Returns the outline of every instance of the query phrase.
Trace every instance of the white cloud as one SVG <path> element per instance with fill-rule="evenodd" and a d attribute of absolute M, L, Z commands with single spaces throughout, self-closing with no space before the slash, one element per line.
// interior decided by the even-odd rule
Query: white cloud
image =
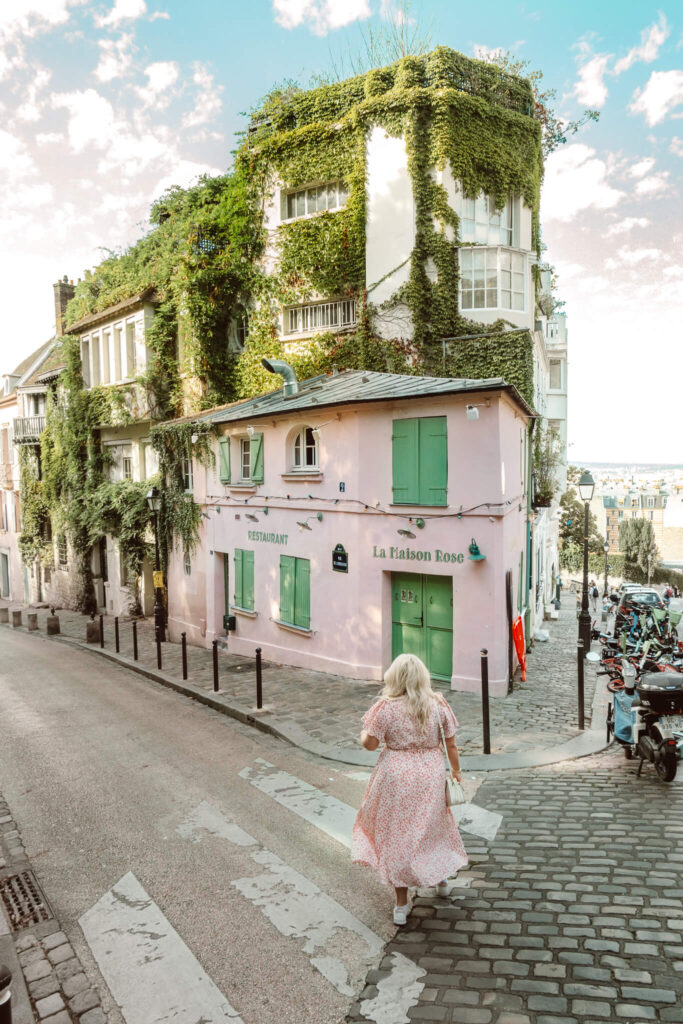
<path fill-rule="evenodd" d="M 90 143 L 97 148 L 104 149 L 110 144 L 114 131 L 114 111 L 109 101 L 95 90 L 89 89 L 67 93 L 55 94 L 52 99 L 52 104 L 56 109 L 63 108 L 69 112 L 67 131 L 70 146 L 75 153 L 82 153 Z"/>
<path fill-rule="evenodd" d="M 595 155 L 595 150 L 585 144 L 577 143 L 565 146 L 551 154 L 547 162 L 542 198 L 542 220 L 570 221 L 580 212 L 589 208 L 604 209 L 612 208 L 627 194 L 611 186 L 607 180 L 608 166 L 606 162 Z"/>
<path fill-rule="evenodd" d="M 678 156 L 683 157 L 683 139 L 681 139 L 676 136 L 674 136 L 671 141 L 670 150 L 673 154 Z"/>
<path fill-rule="evenodd" d="M 0 172 L 4 171 L 9 182 L 22 180 L 26 177 L 35 173 L 36 169 L 35 163 L 29 153 L 23 140 L 5 131 L 0 128 Z"/>
<path fill-rule="evenodd" d="M 662 274 L 669 277 L 683 278 L 683 266 L 677 265 L 671 265 L 662 269 Z"/>
<path fill-rule="evenodd" d="M 95 77 L 102 82 L 108 82 L 124 76 L 131 68 L 134 49 L 132 33 L 124 33 L 117 39 L 101 39 L 97 41 L 101 50 L 99 63 L 95 71 Z"/>
<path fill-rule="evenodd" d="M 158 198 L 168 189 L 174 186 L 186 188 L 197 182 L 198 177 L 205 174 L 215 176 L 221 173 L 221 169 L 192 161 L 183 159 L 178 161 L 170 171 L 156 183 L 150 198 Z"/>
<path fill-rule="evenodd" d="M 220 97 L 223 87 L 216 85 L 213 75 L 199 62 L 195 62 L 194 67 L 193 81 L 197 87 L 194 109 L 183 117 L 182 126 L 187 129 L 203 125 L 215 119 L 221 113 L 222 103 Z"/>
<path fill-rule="evenodd" d="M 579 102 L 593 108 L 598 108 L 603 106 L 608 96 L 608 91 L 604 81 L 608 63 L 612 55 L 599 54 L 592 57 L 580 66 L 578 79 L 571 95 L 575 95 Z"/>
<path fill-rule="evenodd" d="M 660 123 L 670 111 L 683 102 L 683 71 L 675 70 L 662 72 L 653 72 L 650 77 L 644 89 L 637 89 L 633 95 L 633 101 L 629 108 L 634 113 L 643 113 L 650 126 Z"/>
<path fill-rule="evenodd" d="M 638 178 L 642 177 L 650 171 L 654 166 L 655 162 L 655 158 L 644 158 L 631 166 L 628 171 L 628 173 L 631 177 Z"/>
<path fill-rule="evenodd" d="M 500 46 L 492 48 L 482 44 L 475 44 L 473 48 L 473 52 L 476 59 L 491 62 L 497 58 L 503 56 L 505 52 L 504 48 Z"/>
<path fill-rule="evenodd" d="M 648 226 L 651 222 L 648 218 L 642 217 L 627 217 L 609 227 L 606 232 L 606 236 L 614 236 L 628 233 L 634 228 L 643 228 Z"/>
<path fill-rule="evenodd" d="M 100 27 L 115 25 L 124 20 L 133 19 L 137 19 L 143 16 L 147 13 L 146 4 L 146 0 L 116 0 L 114 6 L 107 16 L 95 18 L 95 24 Z"/>
<path fill-rule="evenodd" d="M 323 36 L 329 31 L 369 17 L 371 12 L 368 0 L 273 0 L 273 10 L 276 22 L 286 29 L 292 29 L 306 24 L 314 34 Z"/>
<path fill-rule="evenodd" d="M 38 146 L 60 143 L 64 141 L 64 137 L 61 133 L 55 132 L 50 132 L 46 133 L 39 133 L 35 136 L 35 140 Z"/>
<path fill-rule="evenodd" d="M 179 78 L 179 69 L 177 63 L 170 61 L 159 61 L 146 66 L 144 72 L 148 80 L 147 85 L 136 90 L 145 105 L 157 109 L 162 109 L 168 105 L 173 95 L 168 93 Z"/>
<path fill-rule="evenodd" d="M 66 22 L 69 18 L 69 8 L 82 4 L 86 0 L 12 0 L 12 2 L 7 2 L 0 7 L 0 35 L 6 38 L 16 35 L 32 36 L 46 29 Z"/>
<path fill-rule="evenodd" d="M 651 63 L 657 58 L 660 48 L 671 33 L 664 14 L 660 12 L 659 21 L 641 31 L 641 44 L 631 49 L 627 55 L 617 61 L 614 67 L 614 74 L 618 75 L 627 70 L 637 61 L 642 61 L 646 63 Z"/>
<path fill-rule="evenodd" d="M 641 195 L 652 195 L 666 190 L 669 186 L 668 178 L 670 172 L 662 172 L 658 174 L 643 178 L 636 183 L 635 190 L 636 194 Z"/>
<path fill-rule="evenodd" d="M 616 253 L 616 258 L 611 258 L 605 261 L 605 265 L 607 269 L 615 269 L 622 265 L 633 267 L 645 261 L 652 261 L 659 260 L 663 254 L 661 250 L 656 248 L 650 248 L 630 249 L 626 246 L 622 246 Z"/>
<path fill-rule="evenodd" d="M 28 84 L 25 98 L 16 111 L 18 119 L 32 123 L 39 120 L 47 101 L 46 97 L 43 95 L 51 79 L 51 72 L 44 68 L 34 68 L 31 80 Z"/>

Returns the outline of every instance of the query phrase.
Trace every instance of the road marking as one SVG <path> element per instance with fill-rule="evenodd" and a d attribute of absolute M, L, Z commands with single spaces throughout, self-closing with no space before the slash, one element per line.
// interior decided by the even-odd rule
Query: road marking
<path fill-rule="evenodd" d="M 363 981 L 368 961 L 376 959 L 383 947 L 384 941 L 332 898 L 323 893 L 319 888 L 223 815 L 221 811 L 204 801 L 176 829 L 180 835 L 192 842 L 201 841 L 203 831 L 218 836 L 237 846 L 250 847 L 248 855 L 262 870 L 258 875 L 239 878 L 231 883 L 246 898 L 256 905 L 283 936 L 304 940 L 303 949 L 315 969 L 319 971 L 335 989 L 344 995 L 352 996 Z"/>
<path fill-rule="evenodd" d="M 454 818 L 460 829 L 490 841 L 494 840 L 503 818 L 500 813 L 488 810 L 472 803 L 465 803 L 451 807 Z"/>
<path fill-rule="evenodd" d="M 258 767 L 246 767 L 239 772 L 240 776 L 284 807 L 309 822 L 347 848 L 351 847 L 351 834 L 357 811 L 352 807 L 280 769 L 260 758 L 254 762 Z"/>
<path fill-rule="evenodd" d="M 426 970 L 419 967 L 400 953 L 396 952 L 392 955 L 393 964 L 389 975 L 377 983 L 378 995 L 371 1000 L 363 1000 L 360 1005 L 360 1012 L 367 1020 L 371 1020 L 379 1024 L 409 1024 L 408 1011 L 415 1006 L 424 987 L 424 983 L 418 980 L 426 975 Z"/>
<path fill-rule="evenodd" d="M 80 917 L 79 923 L 107 984 L 127 1024 L 161 1024 L 174 1019 L 188 1024 L 218 1024 L 222 1022 L 244 1024 L 243 1020 L 222 994 L 164 915 L 133 874 L 129 871 L 89 910 Z"/>

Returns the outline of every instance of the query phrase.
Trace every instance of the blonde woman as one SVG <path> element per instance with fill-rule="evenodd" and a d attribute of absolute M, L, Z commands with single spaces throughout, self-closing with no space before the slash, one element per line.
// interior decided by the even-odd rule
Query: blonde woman
<path fill-rule="evenodd" d="M 364 716 L 360 742 L 367 750 L 375 750 L 383 740 L 385 745 L 369 781 L 353 830 L 351 855 L 353 861 L 374 868 L 384 882 L 394 887 L 397 898 L 392 917 L 397 925 L 405 924 L 410 910 L 408 888 L 436 885 L 438 895 L 447 896 L 449 891 L 448 879 L 469 861 L 460 834 L 445 800 L 445 774 L 439 720 L 443 728 L 452 775 L 460 781 L 461 777 L 458 752 L 454 737 L 457 721 L 444 698 L 432 690 L 429 672 L 420 659 L 408 653 L 396 658 L 384 676 L 384 689 L 380 698 Z"/>

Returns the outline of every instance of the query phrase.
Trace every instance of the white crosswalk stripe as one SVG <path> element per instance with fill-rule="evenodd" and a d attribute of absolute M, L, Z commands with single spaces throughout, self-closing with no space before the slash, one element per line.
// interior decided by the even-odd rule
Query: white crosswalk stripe
<path fill-rule="evenodd" d="M 196 1024 L 244 1024 L 243 1020 L 221 993 L 167 919 L 133 874 L 129 872 L 80 918 L 79 923 L 106 982 L 121 1010 L 127 1024 L 159 1024 L 173 1020 Z"/>
<path fill-rule="evenodd" d="M 425 986 L 419 979 L 428 973 L 402 954 L 395 951 L 392 956 L 391 972 L 386 978 L 382 978 L 377 984 L 378 994 L 371 1000 L 363 1000 L 360 1005 L 360 1012 L 365 1018 L 378 1024 L 409 1024 L 408 1011 L 417 1004 L 420 995 Z"/>

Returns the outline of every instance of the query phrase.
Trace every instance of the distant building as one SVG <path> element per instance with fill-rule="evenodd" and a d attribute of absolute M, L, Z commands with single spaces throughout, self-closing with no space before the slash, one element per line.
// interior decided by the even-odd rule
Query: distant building
<path fill-rule="evenodd" d="M 622 494 L 604 495 L 602 499 L 605 516 L 605 537 L 610 546 L 610 552 L 619 552 L 619 527 L 622 522 L 632 519 L 646 519 L 652 523 L 656 542 L 661 554 L 664 538 L 664 518 L 668 495 L 662 492 L 650 492 L 630 491 Z"/>

